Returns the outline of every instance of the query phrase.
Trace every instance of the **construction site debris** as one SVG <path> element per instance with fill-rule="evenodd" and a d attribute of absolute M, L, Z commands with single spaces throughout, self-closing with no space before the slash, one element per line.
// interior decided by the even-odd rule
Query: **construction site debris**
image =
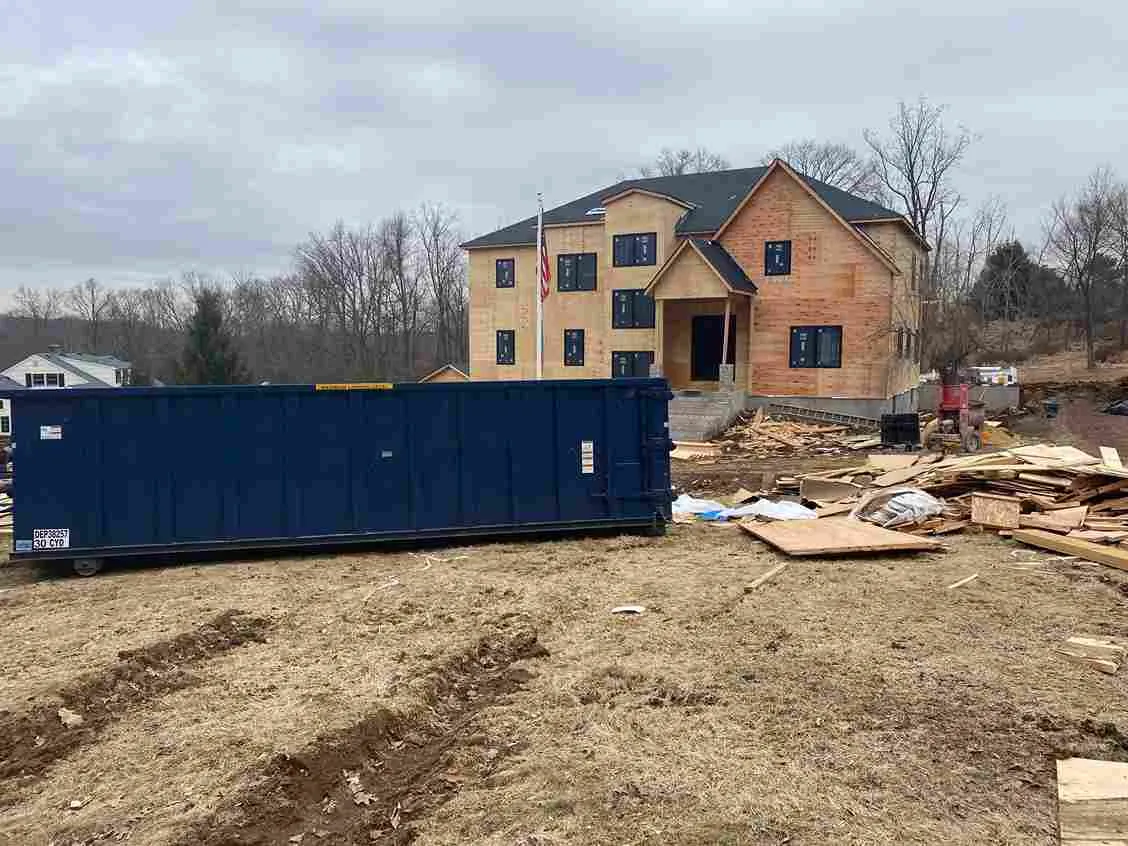
<path fill-rule="evenodd" d="M 919 525 L 944 513 L 945 506 L 942 501 L 921 490 L 913 488 L 903 488 L 887 491 L 879 491 L 872 494 L 862 501 L 851 513 L 852 518 L 862 520 L 884 528 L 894 528 L 911 525 Z"/>
<path fill-rule="evenodd" d="M 853 449 L 867 448 L 880 445 L 881 441 L 871 433 L 857 434 L 857 428 L 845 423 L 795 419 L 787 419 L 782 412 L 765 413 L 764 408 L 758 408 L 755 413 L 741 416 L 714 444 L 724 447 L 726 452 L 764 456 L 784 453 L 807 454 L 834 454 Z M 681 448 L 681 443 L 673 454 L 676 458 Z"/>
<path fill-rule="evenodd" d="M 772 568 L 755 579 L 745 587 L 744 592 L 749 593 L 755 590 L 783 570 L 789 565 L 786 561 Z"/>
<path fill-rule="evenodd" d="M 1057 650 L 1075 660 L 1086 663 L 1102 672 L 1112 674 L 1116 672 L 1124 659 L 1126 649 L 1123 644 L 1113 639 L 1104 637 L 1075 636 L 1067 639 L 1065 647 Z"/>
<path fill-rule="evenodd" d="M 814 521 L 795 521 L 768 523 L 742 521 L 739 525 L 745 531 L 792 556 L 810 556 L 902 551 L 932 550 L 940 547 L 937 541 L 915 535 L 885 529 L 847 517 L 831 517 Z"/>
<path fill-rule="evenodd" d="M 1124 841 L 1124 832 L 1128 830 L 1128 763 L 1078 758 L 1057 761 L 1058 817 L 1061 846 L 1113 846 Z"/>
<path fill-rule="evenodd" d="M 629 604 L 627 605 L 623 605 L 612 608 L 610 613 L 620 615 L 627 615 L 632 616 L 644 613 L 646 609 L 645 606 L 634 604 Z"/>
<path fill-rule="evenodd" d="M 947 586 L 947 590 L 952 590 L 970 583 L 979 578 L 979 573 L 974 573 L 957 581 Z"/>

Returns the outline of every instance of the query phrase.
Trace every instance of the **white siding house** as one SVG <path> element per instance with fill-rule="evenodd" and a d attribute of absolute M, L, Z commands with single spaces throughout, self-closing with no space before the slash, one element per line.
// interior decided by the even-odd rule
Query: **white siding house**
<path fill-rule="evenodd" d="M 113 356 L 98 356 L 80 353 L 53 351 L 33 354 L 1 371 L 0 375 L 15 384 L 15 391 L 30 389 L 64 389 L 76 387 L 115 387 L 129 385 L 132 379 L 131 364 Z M 10 434 L 12 401 L 10 397 L 0 399 L 0 436 Z"/>

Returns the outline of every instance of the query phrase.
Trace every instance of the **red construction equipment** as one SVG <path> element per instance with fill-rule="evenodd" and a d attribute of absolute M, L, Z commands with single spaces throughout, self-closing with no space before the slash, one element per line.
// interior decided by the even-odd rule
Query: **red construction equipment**
<path fill-rule="evenodd" d="M 982 443 L 982 433 L 985 417 L 981 404 L 973 405 L 969 398 L 969 384 L 962 379 L 959 371 L 952 369 L 943 374 L 939 401 L 935 419 L 926 425 L 922 434 L 922 443 L 926 448 L 953 447 L 969 452 L 977 451 Z"/>

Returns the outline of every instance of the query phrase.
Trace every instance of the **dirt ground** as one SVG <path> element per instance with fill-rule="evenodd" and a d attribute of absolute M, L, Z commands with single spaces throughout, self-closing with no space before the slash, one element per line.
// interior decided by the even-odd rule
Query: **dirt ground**
<path fill-rule="evenodd" d="M 1056 842 L 1054 760 L 1072 754 L 1128 761 L 1128 675 L 1107 676 L 1067 661 L 1055 651 L 1070 634 L 1128 635 L 1121 573 L 1028 550 L 992 535 L 951 536 L 948 551 L 903 557 L 797 561 L 751 594 L 743 586 L 783 559 L 734 527 L 674 525 L 664 538 L 617 536 L 116 570 L 91 579 L 55 579 L 20 566 L 0 570 L 0 731 L 0 844 L 424 844 L 883 844 L 890 843 L 1047 844 Z M 637 618 L 610 614 L 622 602 L 646 606 Z M 980 579 L 954 591 L 945 586 L 975 571 Z"/>

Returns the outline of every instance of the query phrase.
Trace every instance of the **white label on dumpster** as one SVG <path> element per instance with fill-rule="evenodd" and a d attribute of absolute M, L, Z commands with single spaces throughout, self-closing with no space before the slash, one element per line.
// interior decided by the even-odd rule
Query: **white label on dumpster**
<path fill-rule="evenodd" d="M 62 425 L 47 425 L 45 426 L 40 426 L 40 440 L 62 440 Z"/>
<path fill-rule="evenodd" d="M 37 550 L 66 549 L 70 547 L 69 536 L 69 529 L 33 529 L 33 549 Z"/>
<path fill-rule="evenodd" d="M 581 441 L 581 470 L 582 474 L 594 474 L 594 442 L 589 440 L 587 441 Z"/>

